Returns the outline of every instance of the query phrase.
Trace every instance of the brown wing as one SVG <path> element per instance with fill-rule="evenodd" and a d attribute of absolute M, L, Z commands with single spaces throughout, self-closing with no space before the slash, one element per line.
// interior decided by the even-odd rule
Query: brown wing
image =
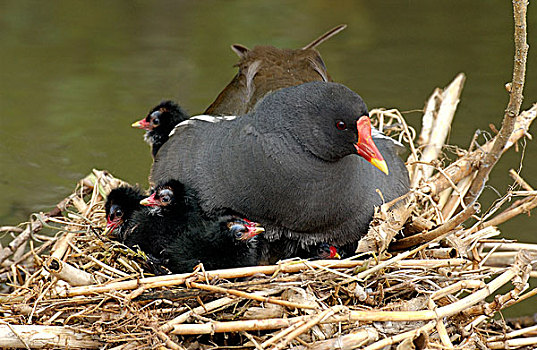
<path fill-rule="evenodd" d="M 232 45 L 233 51 L 237 53 L 240 59 L 238 64 L 239 72 L 207 109 L 204 113 L 211 115 L 242 115 L 251 111 L 258 101 L 262 99 L 266 94 L 272 91 L 313 81 L 332 81 L 321 56 L 315 47 L 344 29 L 347 25 L 341 25 L 332 29 L 301 49 L 281 49 L 271 46 L 257 46 L 251 50 L 239 44 Z"/>

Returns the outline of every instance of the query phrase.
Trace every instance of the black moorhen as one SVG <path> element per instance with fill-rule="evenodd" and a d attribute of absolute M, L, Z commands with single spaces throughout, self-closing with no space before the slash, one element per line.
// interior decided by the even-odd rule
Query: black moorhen
<path fill-rule="evenodd" d="M 153 159 L 160 148 L 169 138 L 169 134 L 177 124 L 189 118 L 189 116 L 179 105 L 172 101 L 168 100 L 162 102 L 150 110 L 147 116 L 131 125 L 133 127 L 146 130 L 144 137 L 145 141 L 151 146 Z"/>
<path fill-rule="evenodd" d="M 321 36 L 303 48 L 299 49 L 281 49 L 271 46 L 256 46 L 251 50 L 240 44 L 232 45 L 232 49 L 239 57 L 239 61 L 236 65 L 240 70 L 233 79 L 204 113 L 208 115 L 242 115 L 248 113 L 263 96 L 272 91 L 313 81 L 332 81 L 319 52 L 315 48 L 320 44 L 346 28 L 346 25 L 339 25 Z"/>
<path fill-rule="evenodd" d="M 314 82 L 279 90 L 266 96 L 250 114 L 216 123 L 192 119 L 177 126 L 169 140 L 159 151 L 152 168 L 151 180 L 157 183 L 176 178 L 199 193 L 200 204 L 204 211 L 213 215 L 227 210 L 261 223 L 267 231 L 264 236 L 270 241 L 283 237 L 295 240 L 302 246 L 324 243 L 339 246 L 355 242 L 366 232 L 375 208 L 383 203 L 376 189 L 380 190 L 386 202 L 407 193 L 409 185 L 408 173 L 404 164 L 397 154 L 397 148 L 393 140 L 378 133 L 371 134 L 369 118 L 359 118 L 369 114 L 361 97 L 344 86 L 336 83 Z M 297 246 L 279 248 L 280 257 L 289 257 L 296 251 Z M 382 173 L 368 162 L 376 166 L 388 175 Z"/>
<path fill-rule="evenodd" d="M 161 235 L 168 237 L 173 237 L 163 248 L 159 255 L 168 269 L 175 273 L 192 271 L 201 261 L 206 269 L 214 269 L 257 265 L 261 255 L 262 246 L 258 246 L 258 240 L 257 235 L 265 230 L 256 223 L 230 215 L 224 215 L 213 218 L 208 218 L 203 215 L 198 205 L 196 196 L 178 181 L 172 180 L 158 185 L 151 196 L 141 201 L 143 205 L 150 206 L 157 211 L 161 211 L 162 219 L 167 221 L 165 226 L 142 239 L 151 242 L 153 237 L 159 239 Z M 179 208 L 181 213 L 176 212 Z"/>
<path fill-rule="evenodd" d="M 318 245 L 317 250 L 317 254 L 315 258 L 322 259 L 340 259 L 341 257 L 339 253 L 338 254 L 338 249 L 335 247 L 325 243 L 322 243 Z"/>
<path fill-rule="evenodd" d="M 140 189 L 128 186 L 122 186 L 112 190 L 108 196 L 105 206 L 107 221 L 107 229 L 111 234 L 115 238 L 129 247 L 133 248 L 137 246 L 155 261 L 160 261 L 162 257 L 162 253 L 174 238 L 176 234 L 173 228 L 184 226 L 186 221 L 185 205 L 182 206 L 180 201 L 170 201 L 169 205 L 165 207 L 155 209 L 142 205 L 140 202 L 146 198 Z"/>
<path fill-rule="evenodd" d="M 126 186 L 124 185 L 112 190 L 107 197 L 107 200 L 105 204 L 105 210 L 107 222 L 106 229 L 108 233 L 114 236 L 120 241 L 124 241 L 126 237 L 127 232 L 132 228 L 131 221 L 134 212 L 139 211 L 147 211 L 147 208 L 143 207 L 139 202 L 146 197 L 143 192 L 139 187 Z"/>

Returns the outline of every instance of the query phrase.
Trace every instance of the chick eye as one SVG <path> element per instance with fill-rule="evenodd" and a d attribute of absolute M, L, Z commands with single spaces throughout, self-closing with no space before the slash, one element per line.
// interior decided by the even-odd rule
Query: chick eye
<path fill-rule="evenodd" d="M 345 122 L 343 121 L 337 121 L 336 124 L 336 128 L 340 130 L 346 130 L 347 127 Z"/>
<path fill-rule="evenodd" d="M 118 208 L 115 212 L 115 217 L 117 217 L 121 218 L 123 215 L 123 214 L 122 210 Z"/>
<path fill-rule="evenodd" d="M 153 124 L 155 125 L 159 125 L 160 122 L 158 118 L 154 118 L 152 121 Z"/>

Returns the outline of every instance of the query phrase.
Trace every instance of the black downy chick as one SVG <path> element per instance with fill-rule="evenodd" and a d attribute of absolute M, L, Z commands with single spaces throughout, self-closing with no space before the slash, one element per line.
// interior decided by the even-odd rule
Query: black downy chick
<path fill-rule="evenodd" d="M 155 211 L 160 212 L 163 218 L 174 222 L 173 226 L 167 225 L 162 229 L 173 231 L 169 233 L 159 232 L 173 238 L 163 250 L 161 255 L 166 267 L 175 273 L 188 272 L 201 262 L 206 269 L 214 269 L 256 265 L 259 261 L 260 251 L 258 234 L 264 231 L 258 224 L 232 215 L 225 215 L 209 218 L 204 216 L 199 205 L 195 194 L 178 181 L 172 180 L 156 186 L 155 191 L 151 196 L 141 201 L 143 205 L 151 206 Z M 174 206 L 175 210 L 170 210 L 169 206 Z M 178 212 L 179 207 L 182 212 Z"/>
<path fill-rule="evenodd" d="M 151 214 L 149 208 L 140 204 L 140 201 L 146 197 L 140 188 L 125 185 L 114 189 L 109 194 L 105 205 L 105 209 L 107 221 L 106 230 L 109 237 L 118 241 L 134 249 L 139 245 L 136 237 L 140 236 L 142 232 L 150 227 L 147 223 Z M 162 267 L 162 257 L 155 256 L 147 251 L 145 251 L 147 268 L 151 272 L 157 274 L 165 274 L 169 272 Z"/>
<path fill-rule="evenodd" d="M 186 226 L 186 205 L 180 201 L 176 201 L 172 198 L 166 197 L 166 193 L 161 193 L 163 205 L 157 208 L 152 208 L 139 203 L 146 197 L 139 188 L 123 186 L 110 191 L 105 206 L 107 221 L 107 229 L 110 235 L 130 248 L 139 248 L 155 262 L 162 261 L 162 255 L 165 249 L 173 240 L 177 232 L 174 228 Z M 183 193 L 177 188 L 176 193 L 181 197 Z"/>
<path fill-rule="evenodd" d="M 126 186 L 121 186 L 114 189 L 109 193 L 105 206 L 105 210 L 107 222 L 106 227 L 107 232 L 118 240 L 122 242 L 125 240 L 127 232 L 132 228 L 131 220 L 134 212 L 141 211 L 147 211 L 149 210 L 139 203 L 145 196 L 142 190 L 138 187 Z"/>
<path fill-rule="evenodd" d="M 330 245 L 326 243 L 322 243 L 317 246 L 316 256 L 314 257 L 317 259 L 341 259 L 339 252 L 337 247 Z"/>
<path fill-rule="evenodd" d="M 146 130 L 144 137 L 145 141 L 151 146 L 153 159 L 155 157 L 161 147 L 168 139 L 170 133 L 177 124 L 188 119 L 189 115 L 177 104 L 170 100 L 162 102 L 156 106 L 152 108 L 146 117 L 132 124 L 132 127 L 138 128 Z"/>

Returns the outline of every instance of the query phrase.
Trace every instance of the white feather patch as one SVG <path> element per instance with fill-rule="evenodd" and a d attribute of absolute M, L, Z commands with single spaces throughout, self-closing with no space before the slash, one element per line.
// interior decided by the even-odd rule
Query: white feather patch
<path fill-rule="evenodd" d="M 170 132 L 169 137 L 170 137 L 174 134 L 176 129 L 183 126 L 187 125 L 192 124 L 197 120 L 205 122 L 216 123 L 224 121 L 228 121 L 233 120 L 237 118 L 237 116 L 220 116 L 202 115 L 198 115 L 190 118 L 176 125 L 172 131 Z"/>

